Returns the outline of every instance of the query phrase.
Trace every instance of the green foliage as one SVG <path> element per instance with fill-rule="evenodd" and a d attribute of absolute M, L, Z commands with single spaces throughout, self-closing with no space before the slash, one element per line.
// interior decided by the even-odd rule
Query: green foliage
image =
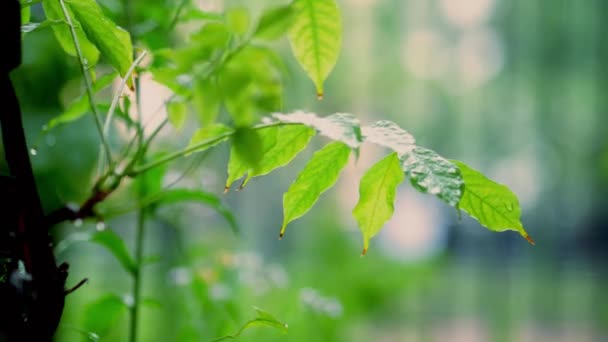
<path fill-rule="evenodd" d="M 255 318 L 248 321 L 237 331 L 233 334 L 224 336 L 213 340 L 215 342 L 223 341 L 229 339 L 235 339 L 239 337 L 244 331 L 250 328 L 257 327 L 269 327 L 282 332 L 287 333 L 288 331 L 288 325 L 278 320 L 274 316 L 267 312 L 255 306 L 254 308 L 257 314 Z"/>
<path fill-rule="evenodd" d="M 286 33 L 290 27 L 294 18 L 294 9 L 290 6 L 282 6 L 267 10 L 262 16 L 254 32 L 253 37 L 258 39 L 271 41 L 278 39 Z"/>
<path fill-rule="evenodd" d="M 116 258 L 121 264 L 124 269 L 128 272 L 132 274 L 136 271 L 136 265 L 128 251 L 127 247 L 124 241 L 117 234 L 110 230 L 104 230 L 91 234 L 90 238 L 90 242 L 98 244 L 104 247 L 113 254 Z"/>
<path fill-rule="evenodd" d="M 173 100 L 167 103 L 167 108 L 168 120 L 173 126 L 176 130 L 181 130 L 186 120 L 187 116 L 187 104 L 180 100 Z"/>
<path fill-rule="evenodd" d="M 384 224 L 393 215 L 396 192 L 398 185 L 403 181 L 404 177 L 401 167 L 398 155 L 393 152 L 370 168 L 361 179 L 359 190 L 359 200 L 356 206 L 353 210 L 353 215 L 357 221 L 363 234 L 364 243 L 363 254 L 365 254 L 369 246 L 369 240 L 380 231 Z"/>
<path fill-rule="evenodd" d="M 119 296 L 112 294 L 107 294 L 97 299 L 86 307 L 83 317 L 83 330 L 88 332 L 88 338 L 94 337 L 94 341 L 107 334 L 120 318 L 124 315 L 127 310 L 127 306 Z"/>
<path fill-rule="evenodd" d="M 458 161 L 452 161 L 457 165 L 461 172 L 465 187 L 459 207 L 490 230 L 497 231 L 513 230 L 518 232 L 527 240 L 531 243 L 534 243 L 525 230 L 520 220 L 521 211 L 517 197 L 505 186 L 489 179 L 479 172 L 471 168 L 462 162 Z"/>
<path fill-rule="evenodd" d="M 289 33 L 289 40 L 295 56 L 302 67 L 315 84 L 318 98 L 324 97 L 323 83 L 335 65 L 337 61 L 341 44 L 342 32 L 340 11 L 334 0 L 295 0 L 292 5 L 295 12 L 295 19 L 291 26 Z"/>
<path fill-rule="evenodd" d="M 346 166 L 351 150 L 348 146 L 340 142 L 333 142 L 316 152 L 311 159 L 297 177 L 283 197 L 283 208 L 284 212 L 282 225 L 280 235 L 282 237 L 288 224 L 292 221 L 302 216 L 311 209 L 322 193 L 334 185 L 336 182 L 342 169 Z"/>

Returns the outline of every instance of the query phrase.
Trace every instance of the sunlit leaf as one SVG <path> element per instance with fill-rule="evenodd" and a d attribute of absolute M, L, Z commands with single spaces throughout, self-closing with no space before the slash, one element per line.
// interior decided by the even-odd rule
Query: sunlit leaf
<path fill-rule="evenodd" d="M 68 12 L 72 20 L 83 56 L 89 66 L 93 66 L 97 64 L 99 57 L 99 51 L 87 37 L 81 26 L 69 6 L 66 6 Z M 52 27 L 55 37 L 65 52 L 72 56 L 77 56 L 75 46 L 68 25 L 53 25 Z M 42 3 L 47 20 L 54 21 L 64 21 L 65 17 L 60 4 L 58 0 L 43 0 Z"/>
<path fill-rule="evenodd" d="M 434 195 L 441 199 L 450 205 L 456 207 L 460 200 L 463 192 L 464 182 L 459 170 L 453 163 L 440 156 L 432 150 L 421 147 L 415 147 L 413 150 L 400 157 L 403 169 L 409 178 L 412 185 L 417 189 L 422 192 Z"/>
<path fill-rule="evenodd" d="M 111 230 L 108 229 L 92 234 L 90 241 L 94 243 L 98 244 L 104 247 L 115 256 L 125 270 L 132 274 L 134 274 L 136 270 L 136 265 L 131 256 L 125 243 L 123 239 Z"/>
<path fill-rule="evenodd" d="M 335 0 L 295 0 L 292 4 L 296 16 L 290 28 L 288 37 L 295 57 L 316 86 L 318 98 L 323 98 L 323 84 L 326 78 L 336 64 L 341 46 L 342 33 L 340 12 Z"/>
<path fill-rule="evenodd" d="M 99 50 L 114 68 L 124 77 L 129 69 L 133 62 L 133 48 L 130 35 L 129 33 L 112 22 L 103 12 L 95 0 L 80 0 L 76 1 L 69 1 L 69 5 L 85 33 L 87 37 Z"/>
<path fill-rule="evenodd" d="M 235 218 L 228 208 L 225 207 L 219 198 L 215 195 L 201 190 L 181 189 L 166 189 L 146 199 L 142 200 L 142 206 L 145 207 L 152 205 L 166 205 L 184 202 L 196 202 L 213 209 L 217 212 L 227 221 L 234 232 L 238 232 L 238 226 Z"/>
<path fill-rule="evenodd" d="M 197 112 L 200 123 L 203 127 L 212 124 L 216 121 L 220 109 L 221 99 L 217 86 L 213 79 L 206 78 L 196 80 L 194 84 L 192 96 L 193 96 L 193 102 Z"/>
<path fill-rule="evenodd" d="M 518 232 L 527 240 L 532 244 L 535 244 L 525 230 L 520 220 L 521 210 L 517 197 L 508 187 L 490 180 L 478 171 L 471 168 L 464 163 L 459 161 L 452 161 L 460 170 L 465 183 L 464 193 L 458 207 L 463 210 L 478 221 L 482 225 L 491 230 L 496 231 L 514 230 Z"/>
<path fill-rule="evenodd" d="M 267 10 L 263 13 L 255 31 L 253 37 L 259 39 L 271 41 L 279 38 L 288 31 L 295 17 L 295 12 L 291 6 L 282 6 Z"/>
<path fill-rule="evenodd" d="M 119 296 L 112 294 L 107 294 L 87 305 L 84 311 L 83 318 L 83 328 L 85 331 L 93 333 L 98 336 L 102 336 L 108 334 L 111 328 L 116 325 L 121 318 L 127 311 L 127 307 Z"/>
<path fill-rule="evenodd" d="M 188 147 L 189 153 L 187 154 L 203 151 L 224 141 L 228 139 L 233 132 L 233 129 L 224 125 L 220 124 L 212 124 L 199 129 L 194 133 L 189 143 Z M 201 148 L 197 148 L 198 145 Z"/>
<path fill-rule="evenodd" d="M 249 170 L 245 184 L 253 177 L 262 176 L 267 174 L 278 168 L 285 166 L 290 162 L 306 147 L 310 140 L 314 136 L 315 131 L 309 127 L 297 125 L 292 125 L 279 128 L 276 140 L 276 144 L 270 149 L 264 152 L 263 157 L 259 164 L 256 168 Z"/>
<path fill-rule="evenodd" d="M 249 172 L 255 168 L 259 168 L 265 161 L 266 157 L 265 155 L 278 143 L 277 135 L 280 128 L 276 127 L 268 127 L 256 130 L 257 135 L 260 140 L 260 145 L 257 147 L 261 153 L 257 166 L 250 163 L 243 155 L 243 153 L 248 153 L 246 144 L 242 146 L 244 152 L 240 152 L 236 143 L 232 145 L 228 167 L 228 178 L 226 182 L 225 189 L 228 190 L 233 182 L 243 177 L 248 172 Z"/>
<path fill-rule="evenodd" d="M 325 117 L 319 117 L 315 114 L 298 111 L 290 114 L 276 113 L 272 115 L 281 122 L 290 123 L 299 123 L 316 129 L 320 134 L 328 137 L 334 140 L 340 141 L 354 149 L 358 148 L 363 139 L 359 122 L 352 114 L 342 113 L 338 113 Z"/>
<path fill-rule="evenodd" d="M 253 327 L 269 327 L 283 332 L 284 333 L 288 333 L 288 325 L 285 323 L 277 319 L 272 315 L 265 311 L 257 307 L 253 307 L 255 308 L 257 314 L 255 318 L 247 322 L 237 331 L 235 333 L 214 339 L 213 342 L 217 342 L 229 339 L 236 339 L 246 330 Z"/>
<path fill-rule="evenodd" d="M 48 131 L 58 125 L 68 123 L 77 120 L 90 111 L 90 103 L 86 93 L 84 93 L 70 104 L 62 114 L 52 119 L 46 124 L 44 129 Z M 116 79 L 117 75 L 114 71 L 98 78 L 93 85 L 92 89 L 94 94 L 99 92 L 108 86 Z"/>
<path fill-rule="evenodd" d="M 415 146 L 415 140 L 413 136 L 391 121 L 383 120 L 377 122 L 370 126 L 366 126 L 362 127 L 362 134 L 365 140 L 382 146 L 390 148 L 400 156 L 401 156 L 411 151 Z"/>
<path fill-rule="evenodd" d="M 183 126 L 186 120 L 187 108 L 186 104 L 180 100 L 170 101 L 167 105 L 167 113 L 169 121 L 173 126 L 176 130 L 180 130 Z"/>
<path fill-rule="evenodd" d="M 249 27 L 250 17 L 249 12 L 246 8 L 242 7 L 236 7 L 228 10 L 225 15 L 227 24 L 231 31 L 238 35 L 242 35 L 246 33 Z"/>
<path fill-rule="evenodd" d="M 331 142 L 313 155 L 311 159 L 297 177 L 283 197 L 283 206 L 284 216 L 281 231 L 282 236 L 288 224 L 292 221 L 302 216 L 311 209 L 322 193 L 334 185 L 338 178 L 341 171 L 347 164 L 351 149 L 346 145 L 340 142 Z"/>
<path fill-rule="evenodd" d="M 353 215 L 357 221 L 363 234 L 363 239 L 364 243 L 363 254 L 367 252 L 370 239 L 378 233 L 386 222 L 392 217 L 394 210 L 394 205 L 397 187 L 404 180 L 404 176 L 397 153 L 393 152 L 367 170 L 360 182 L 359 193 L 359 200 L 353 211 Z"/>

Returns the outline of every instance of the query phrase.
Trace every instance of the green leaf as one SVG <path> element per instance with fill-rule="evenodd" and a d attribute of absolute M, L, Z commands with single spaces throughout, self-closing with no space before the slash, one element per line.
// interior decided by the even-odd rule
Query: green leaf
<path fill-rule="evenodd" d="M 69 6 L 66 6 L 73 23 L 82 53 L 89 67 L 91 67 L 97 64 L 99 57 L 99 51 L 87 37 L 81 26 Z M 52 27 L 55 37 L 65 52 L 72 56 L 77 56 L 76 51 L 69 27 L 66 25 L 53 25 Z M 43 0 L 42 3 L 47 20 L 54 21 L 64 21 L 65 19 L 61 6 L 58 0 Z"/>
<path fill-rule="evenodd" d="M 227 24 L 231 31 L 238 35 L 242 35 L 246 33 L 249 27 L 250 17 L 249 12 L 246 8 L 242 7 L 235 7 L 227 11 L 225 15 Z"/>
<path fill-rule="evenodd" d="M 146 198 L 151 195 L 155 194 L 161 191 L 163 184 L 163 180 L 168 168 L 168 164 L 163 164 L 148 170 L 138 176 L 135 180 L 134 185 L 138 195 L 139 200 Z M 161 152 L 159 152 L 152 156 L 153 157 L 148 158 L 148 162 L 162 159 L 166 154 Z"/>
<path fill-rule="evenodd" d="M 478 171 L 471 168 L 463 162 L 453 160 L 452 162 L 459 168 L 465 183 L 464 193 L 458 207 L 463 210 L 485 227 L 493 231 L 499 231 L 513 230 L 519 232 L 529 243 L 534 244 L 534 242 L 526 232 L 520 220 L 521 210 L 517 197 L 508 187 L 490 180 Z"/>
<path fill-rule="evenodd" d="M 257 167 L 248 171 L 248 175 L 243 186 L 253 177 L 262 176 L 267 174 L 278 168 L 285 166 L 295 158 L 308 144 L 310 140 L 314 135 L 315 131 L 309 127 L 297 125 L 291 125 L 279 128 L 276 143 L 272 148 L 264 152 L 262 159 Z"/>
<path fill-rule="evenodd" d="M 253 37 L 258 39 L 270 41 L 275 40 L 279 38 L 288 31 L 295 17 L 295 12 L 291 6 L 282 6 L 270 9 L 264 12 L 254 32 Z"/>
<path fill-rule="evenodd" d="M 279 127 L 275 126 L 254 130 L 260 139 L 260 144 L 256 149 L 261 152 L 261 154 L 256 164 L 252 164 L 243 153 L 250 153 L 249 150 L 255 148 L 253 147 L 247 148 L 247 143 L 243 141 L 243 148 L 244 152 L 239 150 L 238 146 L 235 142 L 232 146 L 229 163 L 228 164 L 228 178 L 226 182 L 225 191 L 229 189 L 233 182 L 242 177 L 255 168 L 259 168 L 266 157 L 265 156 L 277 143 L 278 139 L 277 138 Z M 244 187 L 244 182 L 240 188 Z M 253 142 L 253 144 L 257 144 L 257 142 Z"/>
<path fill-rule="evenodd" d="M 221 99 L 218 88 L 213 79 L 206 78 L 204 79 L 199 79 L 195 82 L 192 95 L 194 105 L 197 111 L 199 120 L 202 126 L 213 124 L 217 119 L 220 109 Z"/>
<path fill-rule="evenodd" d="M 342 113 L 338 113 L 325 117 L 319 117 L 315 114 L 298 111 L 290 114 L 276 113 L 272 115 L 281 122 L 290 123 L 299 123 L 316 129 L 320 134 L 335 140 L 342 142 L 352 148 L 357 149 L 363 140 L 362 134 L 359 122 L 352 114 Z"/>
<path fill-rule="evenodd" d="M 338 178 L 341 171 L 347 164 L 351 149 L 346 145 L 340 142 L 332 142 L 314 154 L 312 158 L 307 164 L 297 177 L 283 197 L 283 206 L 284 216 L 280 236 L 282 237 L 287 226 L 290 222 L 302 216 L 311 209 L 322 193 L 334 185 Z"/>
<path fill-rule="evenodd" d="M 370 239 L 378 233 L 386 222 L 392 217 L 394 210 L 394 205 L 397 187 L 403 182 L 404 176 L 397 153 L 393 152 L 367 170 L 360 182 L 359 193 L 359 200 L 353 211 L 353 215 L 357 221 L 363 234 L 364 247 L 362 254 L 365 255 L 368 249 Z"/>
<path fill-rule="evenodd" d="M 21 7 L 21 25 L 24 25 L 30 22 L 31 16 L 31 7 L 29 6 L 25 6 L 27 7 Z"/>
<path fill-rule="evenodd" d="M 122 299 L 118 296 L 114 294 L 108 294 L 99 298 L 85 307 L 83 318 L 83 329 L 89 332 L 93 332 L 97 335 L 102 336 L 108 333 L 113 326 L 118 322 L 123 314 L 127 311 L 127 307 Z"/>
<path fill-rule="evenodd" d="M 187 110 L 187 106 L 183 101 L 179 100 L 172 100 L 167 105 L 167 112 L 169 121 L 173 126 L 177 130 L 181 130 L 186 120 Z"/>
<path fill-rule="evenodd" d="M 318 98 L 323 98 L 323 83 L 337 62 L 341 44 L 342 33 L 340 12 L 335 0 L 295 0 L 292 5 L 295 12 L 295 17 L 288 35 L 294 55 L 305 71 L 315 84 Z"/>
<path fill-rule="evenodd" d="M 229 339 L 236 339 L 246 330 L 253 327 L 269 327 L 287 333 L 288 331 L 288 325 L 275 318 L 274 316 L 263 310 L 257 307 L 254 307 L 257 313 L 256 318 L 248 321 L 237 331 L 235 333 L 214 339 L 212 342 L 217 342 Z"/>
<path fill-rule="evenodd" d="M 412 151 L 401 156 L 402 167 L 410 179 L 410 183 L 418 190 L 422 192 L 431 194 L 436 196 L 452 206 L 457 207 L 463 192 L 464 182 L 458 167 L 433 151 L 422 147 L 415 147 Z"/>
<path fill-rule="evenodd" d="M 113 254 L 120 263 L 125 270 L 132 274 L 136 272 L 137 267 L 130 254 L 123 239 L 111 230 L 107 229 L 99 232 L 96 232 L 91 236 L 90 241 L 94 243 L 98 244 L 104 247 Z"/>
<path fill-rule="evenodd" d="M 193 153 L 200 152 L 205 150 L 222 142 L 230 137 L 234 130 L 231 128 L 221 124 L 213 124 L 202 128 L 197 130 L 193 135 L 189 143 L 188 148 L 190 151 L 186 155 Z M 205 145 L 200 148 L 201 149 L 195 148 L 200 145 Z"/>
<path fill-rule="evenodd" d="M 152 205 L 165 205 L 186 202 L 196 202 L 211 208 L 218 212 L 230 225 L 230 226 L 235 233 L 238 233 L 239 229 L 235 218 L 231 212 L 224 206 L 219 198 L 214 194 L 199 190 L 181 189 L 169 189 L 158 193 L 142 201 L 142 207 L 146 207 Z"/>
<path fill-rule="evenodd" d="M 401 128 L 396 124 L 387 120 L 376 121 L 372 126 L 362 127 L 362 134 L 365 140 L 382 146 L 390 148 L 400 156 L 410 152 L 414 149 L 415 139 L 411 134 Z"/>
<path fill-rule="evenodd" d="M 103 12 L 95 0 L 73 0 L 68 2 L 76 18 L 79 22 L 87 37 L 100 51 L 114 68 L 119 72 L 124 78 L 133 62 L 133 48 L 130 35 L 127 31 L 118 26 L 105 16 Z"/>
<path fill-rule="evenodd" d="M 82 95 L 71 103 L 62 114 L 52 119 L 44 126 L 44 130 L 47 131 L 57 126 L 58 125 L 68 123 L 77 120 L 90 111 L 90 104 L 86 93 L 83 93 Z M 96 94 L 111 84 L 116 79 L 117 75 L 114 71 L 98 78 L 92 87 L 93 93 Z"/>

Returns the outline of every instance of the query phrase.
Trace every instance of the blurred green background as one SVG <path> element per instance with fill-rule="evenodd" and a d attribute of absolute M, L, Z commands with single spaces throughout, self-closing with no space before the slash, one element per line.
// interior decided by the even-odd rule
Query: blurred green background
<path fill-rule="evenodd" d="M 608 341 L 608 209 L 608 127 L 604 120 L 608 112 L 608 40 L 603 23 L 608 22 L 608 2 L 601 0 L 574 1 L 556 0 L 341 0 L 344 33 L 341 57 L 327 84 L 325 100 L 317 102 L 312 85 L 290 54 L 286 40 L 276 44 L 289 69 L 284 111 L 303 109 L 323 114 L 349 111 L 366 123 L 389 118 L 412 133 L 420 143 L 449 158 L 462 160 L 512 189 L 521 200 L 524 226 L 537 243 L 534 247 L 513 232 L 494 234 L 431 196 L 419 194 L 405 183 L 399 190 L 395 216 L 374 240 L 367 257 L 360 257 L 361 239 L 350 212 L 357 200 L 357 184 L 362 172 L 381 156 L 379 149 L 363 148 L 359 162 L 350 165 L 334 189 L 325 194 L 309 214 L 291 225 L 282 241 L 277 240 L 282 214 L 282 195 L 315 148 L 309 148 L 291 165 L 252 182 L 244 191 L 225 194 L 221 199 L 236 215 L 243 234 L 237 237 L 214 211 L 195 205 L 164 206 L 151 217 L 146 230 L 145 255 L 156 260 L 144 269 L 144 306 L 140 329 L 141 341 L 206 341 L 233 332 L 256 315 L 253 306 L 261 307 L 289 325 L 288 335 L 266 328 L 249 329 L 239 339 L 246 341 Z M 40 128 L 81 93 L 77 61 L 63 54 L 50 30 L 42 30 L 25 36 L 23 66 L 12 75 L 25 115 L 28 140 L 39 152 L 32 159 L 46 210 L 71 202 L 80 203 L 89 193 L 99 145 L 93 122 L 88 116 L 43 136 Z M 57 258 L 72 265 L 68 285 L 87 277 L 90 283 L 67 297 L 66 310 L 58 332 L 57 341 L 79 341 L 88 339 L 82 330 L 86 320 L 102 320 L 114 315 L 116 323 L 101 339 L 105 341 L 126 341 L 128 311 L 114 313 L 90 312 L 89 305 L 109 293 L 119 294 L 128 303 L 132 280 L 108 252 L 97 245 L 81 242 L 57 245 Z M 134 27 L 141 47 L 151 49 L 179 44 L 187 24 L 170 33 L 161 31 L 178 2 L 125 0 L 137 15 L 127 22 L 122 0 L 99 0 L 105 11 L 121 25 Z M 228 148 L 221 146 L 201 160 L 190 157 L 173 163 L 163 181 L 222 194 Z M 164 117 L 161 103 L 171 93 L 144 76 L 142 91 L 145 119 L 153 122 Z M 201 9 L 218 10 L 245 4 L 255 14 L 278 1 L 197 1 Z M 64 223 L 53 231 L 55 238 L 77 240 L 78 233 L 94 230 L 96 222 Z M 133 248 L 134 215 L 127 215 L 105 222 Z M 188 142 L 188 131 L 177 133 L 167 127 L 156 149 L 169 150 Z M 41 8 L 34 6 L 33 18 L 41 18 Z M 316 138 L 312 145 L 318 147 L 324 140 Z"/>

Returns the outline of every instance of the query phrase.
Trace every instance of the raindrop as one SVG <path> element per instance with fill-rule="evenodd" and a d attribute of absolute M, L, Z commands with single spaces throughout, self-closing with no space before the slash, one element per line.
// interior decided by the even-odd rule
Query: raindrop
<path fill-rule="evenodd" d="M 36 156 L 38 152 L 36 148 L 32 148 L 30 149 L 30 153 L 32 156 Z"/>
<path fill-rule="evenodd" d="M 74 219 L 73 224 L 77 227 L 81 227 L 83 223 L 83 220 L 79 218 L 75 220 Z"/>
<path fill-rule="evenodd" d="M 100 231 L 104 231 L 106 229 L 106 225 L 104 221 L 101 221 L 97 222 L 96 226 L 96 230 L 102 232 Z"/>

